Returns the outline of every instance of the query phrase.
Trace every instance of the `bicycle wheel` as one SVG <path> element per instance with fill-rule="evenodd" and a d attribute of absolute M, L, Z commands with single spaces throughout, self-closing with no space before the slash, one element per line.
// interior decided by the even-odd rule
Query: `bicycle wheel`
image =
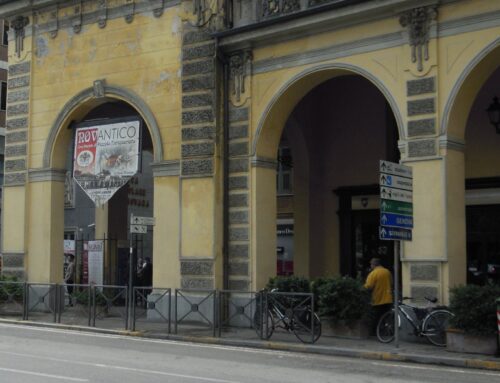
<path fill-rule="evenodd" d="M 261 339 L 268 340 L 272 335 L 274 331 L 275 326 L 274 325 L 274 320 L 272 314 L 269 310 L 266 310 L 267 317 L 261 312 L 259 308 L 257 308 L 254 314 L 253 323 L 253 327 L 258 335 Z"/>
<path fill-rule="evenodd" d="M 382 315 L 377 325 L 376 332 L 377 337 L 380 342 L 384 343 L 388 343 L 393 341 L 395 334 L 394 319 L 394 310 L 391 310 Z"/>
<path fill-rule="evenodd" d="M 306 343 L 314 343 L 320 338 L 321 334 L 321 323 L 320 319 L 317 314 L 314 313 L 312 319 L 311 317 L 312 313 L 310 309 L 306 309 L 296 312 L 294 312 L 292 320 L 292 328 L 295 335 L 301 342 Z"/>
<path fill-rule="evenodd" d="M 437 346 L 446 346 L 446 328 L 448 327 L 449 321 L 453 316 L 453 314 L 446 310 L 435 310 L 430 313 L 425 319 L 422 327 L 423 329 L 422 333 L 424 334 L 431 343 Z"/>

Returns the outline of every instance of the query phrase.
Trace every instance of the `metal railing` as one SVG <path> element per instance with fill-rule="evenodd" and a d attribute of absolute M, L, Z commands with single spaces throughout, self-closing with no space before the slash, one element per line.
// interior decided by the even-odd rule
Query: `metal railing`
<path fill-rule="evenodd" d="M 214 337 L 216 336 L 217 322 L 217 308 L 216 304 L 217 300 L 217 290 L 187 289 L 175 289 L 174 314 L 174 333 L 178 333 L 178 325 L 187 322 L 187 318 L 192 319 L 195 317 L 198 321 L 189 323 L 194 326 L 197 326 L 193 323 L 201 323 L 209 326 L 212 331 Z M 212 319 L 208 318 L 212 315 Z"/>
<path fill-rule="evenodd" d="M 23 320 L 113 329 L 126 329 L 169 334 L 181 331 L 196 335 L 201 331 L 209 330 L 212 337 L 220 337 L 227 331 L 232 335 L 268 339 L 273 331 L 284 329 L 288 332 L 292 332 L 301 340 L 314 338 L 314 311 L 313 294 L 287 293 L 262 291 L 258 293 L 254 292 L 231 290 L 178 289 L 147 287 L 134 287 L 130 296 L 128 286 L 40 283 L 0 281 L 0 318 Z M 291 331 L 289 318 L 293 318 L 296 331 Z M 301 313 L 309 314 L 302 319 Z M 297 335 L 297 324 L 301 333 Z"/>
<path fill-rule="evenodd" d="M 137 323 L 144 319 L 146 323 L 151 323 L 160 324 L 160 329 L 161 331 L 161 325 L 167 324 L 167 333 L 171 333 L 171 288 L 138 287 L 134 287 L 133 291 L 132 314 L 132 323 L 131 327 L 132 331 L 136 331 Z"/>

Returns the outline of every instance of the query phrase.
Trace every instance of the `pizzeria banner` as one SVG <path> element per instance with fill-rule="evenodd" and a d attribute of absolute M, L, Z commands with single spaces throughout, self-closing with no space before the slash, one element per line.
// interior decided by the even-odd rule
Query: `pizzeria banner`
<path fill-rule="evenodd" d="M 131 177 L 139 170 L 140 140 L 140 132 L 141 124 L 138 119 L 124 121 L 98 122 L 91 125 L 87 123 L 83 126 L 77 127 L 75 137 L 75 146 L 73 164 L 73 176 L 75 180 L 86 193 L 94 202 L 97 207 L 106 203 L 120 187 L 126 184 Z"/>

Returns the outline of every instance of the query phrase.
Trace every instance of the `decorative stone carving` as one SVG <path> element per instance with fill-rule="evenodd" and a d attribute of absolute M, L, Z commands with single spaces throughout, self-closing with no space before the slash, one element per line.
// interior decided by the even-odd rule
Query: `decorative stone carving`
<path fill-rule="evenodd" d="M 150 1 L 158 3 L 156 8 L 153 10 L 153 14 L 155 17 L 159 17 L 163 14 L 164 8 L 164 0 L 150 0 Z"/>
<path fill-rule="evenodd" d="M 300 0 L 262 0 L 262 11 L 261 13 L 263 17 L 273 17 L 298 11 L 301 9 Z"/>
<path fill-rule="evenodd" d="M 94 81 L 93 85 L 93 89 L 94 97 L 96 98 L 100 98 L 104 97 L 105 93 L 105 80 L 101 80 L 103 79 Z"/>
<path fill-rule="evenodd" d="M 127 12 L 125 16 L 125 20 L 127 23 L 131 23 L 133 21 L 135 9 L 135 0 L 125 0 L 126 2 L 127 8 Z"/>
<path fill-rule="evenodd" d="M 252 55 L 251 51 L 243 51 L 232 55 L 230 58 L 230 83 L 231 81 L 232 94 L 235 98 L 236 103 L 239 103 L 241 100 L 241 95 L 245 93 L 245 82 L 247 75 L 249 75 L 251 71 L 251 67 Z"/>
<path fill-rule="evenodd" d="M 18 58 L 20 58 L 20 55 L 24 48 L 23 44 L 24 44 L 25 31 L 24 29 L 29 23 L 29 18 L 24 16 L 19 16 L 11 21 L 11 26 L 14 30 L 15 36 L 15 50 Z"/>
<path fill-rule="evenodd" d="M 74 15 L 72 21 L 72 26 L 74 33 L 80 33 L 82 24 L 82 2 L 80 1 L 75 1 L 74 11 Z"/>
<path fill-rule="evenodd" d="M 408 27 L 409 37 L 411 49 L 411 59 L 413 63 L 417 62 L 417 69 L 420 73 L 423 69 L 423 60 L 427 61 L 429 58 L 429 54 L 428 45 L 430 36 L 429 32 L 432 21 L 436 19 L 437 15 L 437 9 L 434 7 L 419 7 L 403 13 L 400 17 L 400 24 L 404 27 Z"/>
<path fill-rule="evenodd" d="M 107 23 L 107 0 L 98 0 L 98 25 L 101 29 L 105 28 L 105 27 Z"/>
<path fill-rule="evenodd" d="M 216 1 L 204 0 L 193 0 L 193 14 L 196 16 L 195 25 L 199 27 L 205 26 L 212 30 L 220 30 L 224 28 L 227 24 L 226 12 L 227 4 L 227 0 Z"/>

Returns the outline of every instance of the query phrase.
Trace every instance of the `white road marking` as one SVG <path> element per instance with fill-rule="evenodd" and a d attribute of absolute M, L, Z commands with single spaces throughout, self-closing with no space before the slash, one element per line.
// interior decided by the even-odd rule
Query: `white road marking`
<path fill-rule="evenodd" d="M 412 369 L 421 370 L 437 371 L 444 372 L 451 372 L 465 374 L 483 375 L 500 377 L 500 373 L 489 372 L 485 372 L 477 370 L 470 370 L 454 369 L 446 367 L 439 367 L 441 368 L 426 366 L 421 366 L 401 364 L 393 364 L 385 362 L 386 363 L 380 362 L 371 362 L 372 365 L 380 366 L 384 366 L 384 367 L 388 366 L 392 367 Z"/>
<path fill-rule="evenodd" d="M 37 376 L 63 380 L 68 381 L 83 382 L 87 382 L 90 380 L 86 379 L 74 378 L 66 376 L 48 374 L 33 372 L 30 371 L 13 369 L 5 368 L 0 367 L 0 371 L 12 372 L 13 373 L 29 375 Z"/>
<path fill-rule="evenodd" d="M 226 383 L 240 383 L 237 381 L 227 380 L 190 375 L 170 373 L 161 371 L 141 369 L 128 367 L 98 363 L 84 362 L 66 359 L 46 357 L 42 356 L 24 353 L 19 353 L 7 351 L 0 351 L 0 354 L 5 354 L 11 356 L 19 356 L 25 358 L 30 358 L 49 361 L 52 361 L 65 364 L 72 364 L 95 367 L 102 368 L 136 372 L 140 373 L 174 377 L 190 379 L 194 379 L 202 381 Z M 0 367 L 0 370 L 9 370 Z M 87 379 L 82 381 L 88 381 Z"/>
<path fill-rule="evenodd" d="M 50 332 L 64 334 L 71 334 L 76 336 L 89 337 L 95 337 L 107 339 L 120 339 L 138 342 L 171 345 L 176 345 L 184 347 L 206 348 L 230 351 L 239 351 L 257 354 L 279 355 L 295 357 L 309 358 L 309 356 L 300 356 L 294 352 L 272 350 L 235 346 L 210 344 L 191 342 L 162 339 L 154 339 L 138 337 L 127 335 L 104 334 L 91 332 L 86 332 L 75 330 L 58 329 L 41 327 L 32 327 L 20 325 L 0 323 L 0 327 L 7 327 L 19 329 L 46 332 Z"/>

